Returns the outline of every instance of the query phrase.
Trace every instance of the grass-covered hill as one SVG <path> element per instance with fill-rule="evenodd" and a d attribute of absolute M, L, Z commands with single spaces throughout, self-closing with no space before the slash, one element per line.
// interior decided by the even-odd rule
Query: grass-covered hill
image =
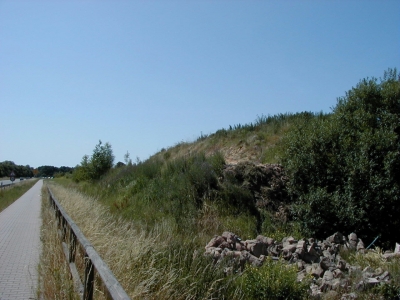
<path fill-rule="evenodd" d="M 275 224 L 275 213 L 290 202 L 289 196 L 286 191 L 286 177 L 279 163 L 284 155 L 283 138 L 291 129 L 306 120 L 327 117 L 327 115 L 304 112 L 297 114 L 285 114 L 274 116 L 261 116 L 253 123 L 232 126 L 228 129 L 222 129 L 213 134 L 199 137 L 196 141 L 189 143 L 183 142 L 162 150 L 145 161 L 113 168 L 99 179 L 93 181 L 77 180 L 84 191 L 97 196 L 109 206 L 113 211 L 148 227 L 167 220 L 176 231 L 184 235 L 204 236 L 203 243 L 215 234 L 225 231 L 232 231 L 246 238 L 252 238 L 262 230 L 272 236 L 282 237 L 292 232 L 293 224 L 289 225 L 288 220 Z M 260 200 L 273 194 L 270 205 L 260 205 Z M 264 164 L 273 164 L 265 168 Z"/>
<path fill-rule="evenodd" d="M 117 168 L 111 168 L 113 162 L 101 156 L 112 158 L 111 144 L 97 145 L 92 157 L 85 156 L 74 174 L 75 181 L 86 182 L 85 188 L 91 187 L 101 199 L 125 217 L 143 221 L 148 226 L 166 217 L 181 230 L 192 231 L 203 221 L 205 208 L 214 212 L 215 222 L 211 229 L 229 230 L 252 236 L 263 230 L 271 234 L 278 229 L 288 233 L 295 228 L 305 235 L 325 236 L 337 231 L 356 232 L 364 239 L 371 240 L 379 235 L 381 243 L 400 241 L 400 233 L 392 228 L 399 226 L 400 200 L 399 93 L 399 77 L 396 70 L 388 70 L 382 79 L 364 79 L 341 98 L 331 114 L 305 112 L 301 113 L 258 117 L 255 122 L 219 130 L 213 134 L 201 136 L 193 143 L 180 143 L 162 150 L 145 161 Z M 279 174 L 267 174 L 256 165 L 280 163 Z M 279 177 L 281 182 L 278 198 L 268 199 L 271 189 L 277 189 L 276 182 L 268 182 L 268 177 Z M 274 225 L 274 215 L 285 214 L 285 224 Z M 227 171 L 227 166 L 240 164 L 235 175 Z M 276 205 L 260 205 L 261 201 L 268 202 Z"/>
<path fill-rule="evenodd" d="M 147 274 L 148 266 L 139 262 L 135 267 L 137 272 L 162 279 L 173 277 L 177 280 L 170 284 L 170 291 L 183 294 L 182 298 L 259 299 L 259 285 L 264 287 L 272 271 L 249 273 L 243 277 L 226 277 L 221 268 L 210 269 L 208 259 L 193 254 L 204 252 L 204 247 L 214 236 L 226 231 L 233 232 L 243 240 L 253 239 L 260 234 L 279 241 L 288 236 L 298 239 L 314 237 L 321 240 L 338 231 L 346 235 L 355 232 L 367 245 L 378 236 L 376 244 L 388 249 L 400 240 L 400 143 L 400 77 L 395 70 L 389 69 L 381 79 L 363 79 L 341 99 L 330 114 L 307 112 L 258 117 L 253 123 L 231 126 L 206 136 L 201 136 L 194 142 L 180 143 L 162 150 L 146 160 L 133 163 L 127 157 L 127 164 L 119 164 L 113 167 L 112 145 L 99 143 L 91 156 L 85 155 L 67 183 L 102 203 L 113 215 L 130 222 L 133 228 L 160 242 L 146 249 L 154 259 L 151 263 L 157 273 Z M 282 299 L 307 299 L 307 289 L 296 283 L 296 272 L 279 270 L 267 287 Z M 167 283 L 159 285 L 155 282 L 154 290 L 148 290 L 149 299 L 159 297 Z M 391 292 L 400 292 L 400 282 L 394 280 Z M 193 287 L 189 294 L 188 285 Z"/>
<path fill-rule="evenodd" d="M 282 231 L 286 234 L 295 233 L 320 237 L 330 235 L 333 231 L 356 232 L 368 242 L 379 235 L 381 243 L 400 241 L 400 234 L 395 228 L 399 225 L 400 204 L 400 144 L 399 140 L 400 124 L 399 76 L 396 70 L 389 69 L 382 79 L 364 79 L 340 98 L 332 113 L 328 114 L 307 112 L 258 117 L 253 123 L 231 126 L 206 136 L 200 136 L 194 143 L 183 142 L 162 150 L 145 161 L 111 169 L 112 162 L 102 159 L 102 155 L 112 158 L 111 144 L 97 145 L 92 157 L 85 156 L 80 167 L 74 173 L 75 181 L 88 182 L 84 185 L 87 191 L 97 195 L 114 210 L 127 217 L 149 226 L 166 219 L 181 232 L 197 232 L 199 224 L 208 223 L 211 227 L 199 226 L 209 234 L 227 229 L 250 237 L 260 233 L 276 234 Z M 279 172 L 272 167 L 261 169 L 258 164 L 279 164 Z M 277 222 L 276 216 L 284 214 L 283 222 Z M 211 211 L 213 222 L 206 221 Z"/>

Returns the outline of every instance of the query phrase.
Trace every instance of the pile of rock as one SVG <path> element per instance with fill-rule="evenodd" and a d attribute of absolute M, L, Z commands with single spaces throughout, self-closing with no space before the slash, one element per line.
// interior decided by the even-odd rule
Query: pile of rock
<path fill-rule="evenodd" d="M 276 260 L 283 258 L 290 263 L 297 264 L 298 270 L 298 281 L 303 280 L 307 275 L 311 275 L 314 279 L 310 287 L 313 295 L 317 296 L 325 292 L 339 290 L 349 290 L 350 286 L 349 275 L 356 274 L 361 280 L 357 282 L 356 290 L 362 290 L 379 283 L 385 283 L 390 281 L 390 275 L 386 270 L 385 272 L 379 268 L 375 270 L 370 267 L 368 267 L 363 270 L 357 266 L 352 266 L 342 259 L 339 253 L 340 249 L 353 249 L 361 253 L 366 253 L 367 251 L 362 240 L 358 238 L 356 234 L 352 233 L 347 237 L 340 233 L 336 233 L 321 242 L 311 238 L 307 239 L 297 240 L 292 237 L 284 238 L 281 243 L 274 240 L 274 239 L 259 235 L 256 239 L 243 241 L 233 233 L 229 232 L 225 232 L 220 236 L 215 236 L 205 247 L 206 251 L 205 254 L 212 256 L 216 263 L 225 258 L 232 258 L 237 260 L 240 264 L 242 272 L 247 264 L 251 264 L 257 266 L 261 266 L 266 256 L 270 256 Z M 392 253 L 387 256 L 393 257 Z"/>

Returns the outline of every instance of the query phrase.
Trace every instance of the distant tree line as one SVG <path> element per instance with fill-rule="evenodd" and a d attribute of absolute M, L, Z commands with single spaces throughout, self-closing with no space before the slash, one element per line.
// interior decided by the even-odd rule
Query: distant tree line
<path fill-rule="evenodd" d="M 38 173 L 34 176 L 39 177 L 52 177 L 63 176 L 68 173 L 72 173 L 73 169 L 74 168 L 64 166 L 58 167 L 50 166 L 44 165 L 46 166 L 41 166 L 37 168 Z"/>
<path fill-rule="evenodd" d="M 33 168 L 28 165 L 25 166 L 21 165 L 16 165 L 14 162 L 10 161 L 5 161 L 0 163 L 0 177 L 9 177 L 12 171 L 15 175 L 17 177 L 34 177 Z"/>
<path fill-rule="evenodd" d="M 36 169 L 28 165 L 24 166 L 22 165 L 18 165 L 11 161 L 5 161 L 0 163 L 0 177 L 9 177 L 13 171 L 16 177 L 46 177 L 63 176 L 68 173 L 72 173 L 74 169 L 70 167 L 63 166 L 59 167 L 51 166 L 41 166 Z"/>

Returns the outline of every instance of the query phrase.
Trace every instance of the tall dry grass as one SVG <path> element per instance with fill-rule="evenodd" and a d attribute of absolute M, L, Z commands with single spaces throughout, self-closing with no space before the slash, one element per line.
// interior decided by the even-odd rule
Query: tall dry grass
<path fill-rule="evenodd" d="M 61 250 L 61 245 L 57 230 L 57 224 L 54 215 L 54 211 L 48 204 L 48 197 L 47 188 L 43 184 L 42 193 L 42 201 L 41 214 L 43 222 L 42 223 L 40 238 L 42 243 L 42 248 L 38 270 L 39 276 L 38 293 L 41 299 L 67 299 L 71 300 L 80 299 L 77 293 L 75 293 L 73 283 L 70 279 L 70 276 L 67 264 L 66 265 L 65 257 Z"/>
<path fill-rule="evenodd" d="M 112 214 L 94 198 L 88 197 L 72 189 L 68 189 L 53 183 L 47 182 L 56 198 L 82 231 L 112 271 L 122 286 L 132 299 L 210 299 L 215 298 L 224 299 L 226 294 L 228 299 L 241 299 L 241 291 L 233 284 L 234 278 L 225 278 L 222 268 L 216 268 L 210 260 L 188 246 L 188 248 L 174 244 L 174 237 L 172 233 L 177 231 L 172 227 L 177 226 L 167 220 L 156 225 L 151 231 L 147 232 L 137 227 L 134 222 L 125 220 Z M 48 260 L 58 262 L 61 257 L 44 259 L 42 268 L 44 273 L 58 271 Z M 60 282 L 64 275 L 54 277 L 55 283 L 43 288 L 44 291 L 60 288 Z M 45 223 L 54 224 L 53 218 L 46 216 L 49 220 Z M 65 283 L 66 291 L 71 289 L 69 283 Z M 50 251 L 56 247 L 56 240 L 53 246 L 49 247 Z M 73 299 L 63 295 L 60 299 Z"/>

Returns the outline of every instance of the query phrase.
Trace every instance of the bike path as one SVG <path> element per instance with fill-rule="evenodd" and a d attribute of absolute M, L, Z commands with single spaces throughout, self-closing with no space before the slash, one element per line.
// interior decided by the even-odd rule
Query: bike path
<path fill-rule="evenodd" d="M 40 214 L 41 206 L 41 189 L 44 181 L 39 180 L 33 187 L 17 200 L 0 213 L 0 300 L 6 300 L 11 299 L 16 300 L 37 299 L 36 294 L 38 275 L 37 268 L 39 260 L 40 248 L 40 236 L 41 218 Z"/>

